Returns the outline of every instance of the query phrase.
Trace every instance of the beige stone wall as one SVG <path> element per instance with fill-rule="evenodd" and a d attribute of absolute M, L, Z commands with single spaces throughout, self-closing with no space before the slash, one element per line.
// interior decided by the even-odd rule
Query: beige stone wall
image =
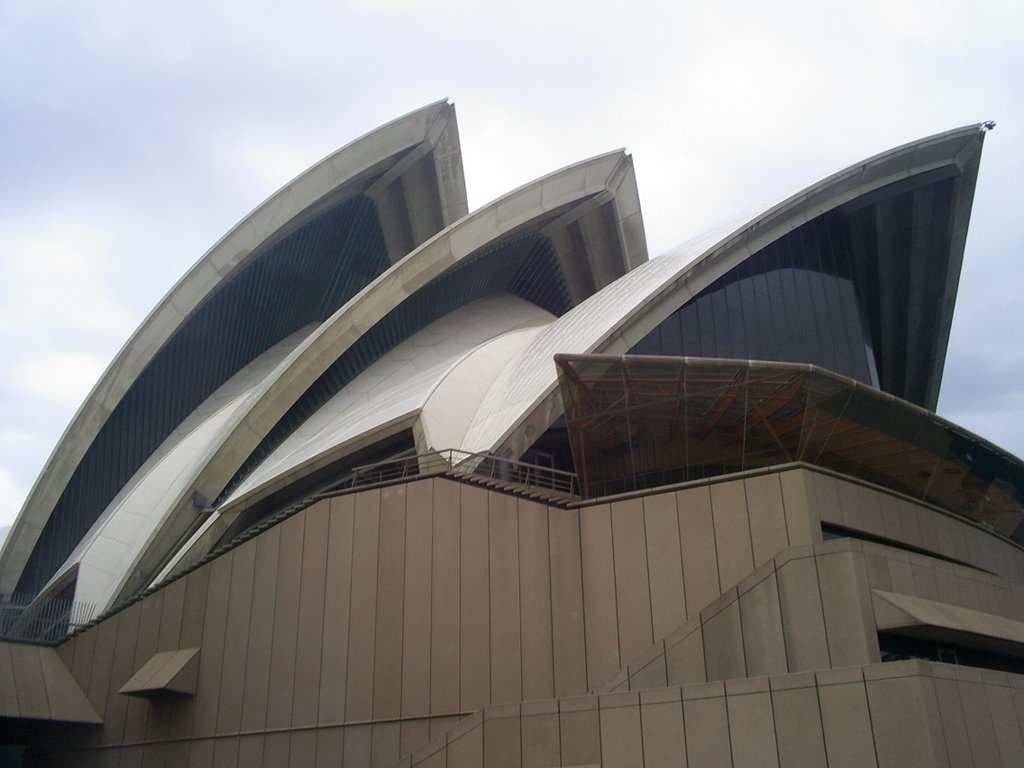
<path fill-rule="evenodd" d="M 803 473 L 808 481 L 807 491 L 809 502 L 817 509 L 821 522 L 830 523 L 902 543 L 941 555 L 1009 579 L 1024 581 L 1024 551 L 1009 541 L 963 519 L 870 486 L 822 472 L 809 470 Z"/>
<path fill-rule="evenodd" d="M 807 544 L 820 539 L 820 525 L 815 521 L 798 471 L 691 485 L 686 488 L 584 507 L 579 510 L 588 681 L 587 690 L 593 690 L 621 667 L 728 591 L 754 570 L 791 545 Z"/>
<path fill-rule="evenodd" d="M 863 665 L 879 661 L 872 588 L 936 601 L 1018 621 L 1024 621 L 1024 586 L 971 568 L 867 542 L 841 538 L 812 546 L 789 548 L 739 583 L 644 653 L 632 660 L 596 690 L 609 692 Z"/>
<path fill-rule="evenodd" d="M 860 542 L 820 542 L 819 500 L 814 474 L 798 469 L 726 479 L 565 510 L 441 477 L 355 493 L 316 503 L 65 643 L 59 652 L 105 722 L 101 731 L 81 731 L 63 748 L 78 749 L 80 764 L 111 761 L 183 764 L 184 749 L 196 765 L 256 764 L 253 751 L 344 755 L 344 765 L 388 765 L 485 706 L 577 696 L 599 689 L 659 686 L 766 675 L 877 661 L 869 587 L 928 597 L 953 588 L 975 609 L 1018 617 L 1022 596 L 995 577 L 945 562 L 879 547 L 871 560 Z M 196 696 L 152 701 L 120 696 L 119 687 L 157 651 L 201 647 Z M 64 754 L 57 763 L 77 764 Z"/>
<path fill-rule="evenodd" d="M 602 765 L 611 768 L 700 766 L 800 767 L 901 768 L 944 766 L 1018 766 L 1024 763 L 1024 676 L 921 662 L 901 662 L 818 672 L 746 679 L 486 708 L 414 753 L 399 765 L 424 768 L 469 768 L 476 766 Z"/>

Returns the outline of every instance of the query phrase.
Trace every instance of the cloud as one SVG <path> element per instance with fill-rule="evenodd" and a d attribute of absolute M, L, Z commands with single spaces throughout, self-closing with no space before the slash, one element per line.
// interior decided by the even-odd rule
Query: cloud
<path fill-rule="evenodd" d="M 20 483 L 11 473 L 4 469 L 0 468 L 0 529 L 9 526 L 15 519 L 26 497 L 28 488 Z M 8 531 L 0 530 L 0 547 Z"/>
<path fill-rule="evenodd" d="M 68 352 L 58 354 L 47 354 L 25 359 L 14 372 L 14 381 L 24 395 L 59 405 L 76 406 L 82 402 L 89 391 L 99 378 L 109 361 L 99 356 Z"/>
<path fill-rule="evenodd" d="M 1024 104 L 1018 95 L 1024 76 L 1024 5 L 1010 0 L 909 0 L 817 5 L 787 0 L 774 3 L 534 2 L 507 5 L 397 0 L 280 3 L 250 2 L 151 4 L 114 0 L 57 3 L 53 0 L 11 0 L 0 5 L 0 337 L 0 427 L 36 437 L 24 458 L 0 452 L 0 471 L 19 488 L 27 488 L 94 379 L 162 295 L 224 232 L 287 179 L 376 125 L 443 96 L 456 101 L 471 205 L 476 206 L 558 167 L 624 145 L 634 156 L 651 255 L 662 253 L 707 226 L 902 142 L 984 118 L 1000 124 L 986 142 L 939 411 L 1024 454 L 1024 361 L 1016 351 L 1014 330 L 1024 328 L 1024 303 L 1019 301 L 1024 235 L 1016 219 L 1024 168 Z"/>

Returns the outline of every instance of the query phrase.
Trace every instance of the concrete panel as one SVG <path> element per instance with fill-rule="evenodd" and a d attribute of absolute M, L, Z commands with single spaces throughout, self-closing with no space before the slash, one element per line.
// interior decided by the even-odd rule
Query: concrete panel
<path fill-rule="evenodd" d="M 903 541 L 913 546 L 948 557 L 970 562 L 966 556 L 966 545 L 961 550 L 954 539 L 966 540 L 976 529 L 957 520 L 952 517 L 918 505 L 904 499 L 896 499 L 902 513 L 901 520 L 903 527 Z"/>
<path fill-rule="evenodd" d="M 685 727 L 686 749 L 688 765 L 704 768 L 731 768 L 733 764 L 731 752 L 729 727 L 725 696 L 720 696 L 707 698 L 687 699 L 685 688 L 683 706 Z"/>
<path fill-rule="evenodd" d="M 335 728 L 321 728 L 316 730 L 316 768 L 334 768 L 340 764 L 344 753 L 344 728 L 339 727 Z"/>
<path fill-rule="evenodd" d="M 586 644 L 584 630 L 584 605 L 582 575 L 580 527 L 580 511 L 551 509 L 548 511 L 550 556 L 552 629 L 555 696 L 578 695 L 588 690 Z"/>
<path fill-rule="evenodd" d="M 10 674 L 5 680 L 12 681 L 17 703 L 13 710 L 20 717 L 47 720 L 51 717 L 52 710 L 49 702 L 38 651 L 30 645 L 19 643 L 2 643 L 8 658 L 7 664 Z"/>
<path fill-rule="evenodd" d="M 403 717 L 427 714 L 430 708 L 430 684 L 431 584 L 433 509 L 432 480 L 411 484 L 406 499 L 405 577 L 403 618 L 402 697 L 401 711 Z"/>
<path fill-rule="evenodd" d="M 489 548 L 490 664 L 490 700 L 496 704 L 522 701 L 522 660 L 520 614 L 518 512 L 515 498 L 506 494 L 490 493 L 488 503 L 489 526 L 488 533 Z"/>
<path fill-rule="evenodd" d="M 460 545 L 461 579 L 461 611 L 460 640 L 461 654 L 460 677 L 460 706 L 463 711 L 478 709 L 490 702 L 490 664 L 489 577 L 488 492 L 472 486 L 461 486 Z"/>
<path fill-rule="evenodd" d="M 893 591 L 891 574 L 889 568 L 889 562 L 888 558 L 878 555 L 865 552 L 864 559 L 869 586 L 874 589 L 880 589 L 886 591 Z M 951 595 L 955 593 L 951 591 L 947 594 Z"/>
<path fill-rule="evenodd" d="M 953 679 L 936 677 L 933 682 L 949 763 L 954 766 L 973 766 L 973 761 L 957 681 Z"/>
<path fill-rule="evenodd" d="M 291 696 L 281 694 L 293 690 L 295 679 L 299 604 L 300 600 L 305 518 L 301 513 L 285 520 L 281 525 L 275 604 L 267 712 L 267 725 L 269 729 L 290 727 L 293 701 Z"/>
<path fill-rule="evenodd" d="M 291 741 L 291 734 L 287 731 L 283 732 L 269 733 L 264 735 L 263 742 L 262 765 L 269 767 L 276 767 L 283 768 L 290 765 L 289 756 Z M 193 751 L 196 745 L 193 744 Z"/>
<path fill-rule="evenodd" d="M 695 616 L 721 593 L 715 544 L 715 536 L 710 493 L 706 486 L 678 491 L 676 499 L 678 513 L 686 609 L 688 618 Z"/>
<path fill-rule="evenodd" d="M 520 720 L 517 713 L 507 716 L 501 716 L 496 712 L 496 716 L 490 719 L 485 719 L 483 726 L 484 765 L 496 768 L 518 768 L 522 765 L 521 758 L 521 743 Z M 515 706 L 507 708 L 513 711 L 518 710 Z"/>
<path fill-rule="evenodd" d="M 668 685 L 683 685 L 702 682 L 707 680 L 703 647 L 703 632 L 697 628 L 672 645 L 666 644 L 666 676 Z"/>
<path fill-rule="evenodd" d="M 483 765 L 483 734 L 485 729 L 479 724 L 460 736 L 454 738 L 448 743 L 446 768 L 474 768 Z"/>
<path fill-rule="evenodd" d="M 131 746 L 120 750 L 118 768 L 142 768 L 143 748 L 140 746 Z M 216 762 L 216 755 L 214 765 L 227 765 L 226 760 L 219 763 Z"/>
<path fill-rule="evenodd" d="M 790 559 L 776 573 L 779 592 L 780 607 L 789 668 L 791 672 L 829 668 L 830 662 L 822 603 L 818 585 L 816 564 L 813 557 Z"/>
<path fill-rule="evenodd" d="M 554 711 L 547 714 L 525 715 L 521 718 L 522 760 L 522 768 L 541 768 L 560 764 L 560 745 L 559 722 L 557 711 L 557 702 L 551 702 Z"/>
<path fill-rule="evenodd" d="M 430 722 L 426 719 L 416 719 L 414 720 L 404 720 L 401 722 L 400 737 L 400 751 L 402 755 L 409 755 L 413 750 L 417 749 L 427 743 L 430 739 Z"/>
<path fill-rule="evenodd" d="M 675 494 L 670 493 L 648 497 L 643 500 L 649 577 L 653 635 L 656 640 L 662 638 L 685 621 L 686 615 L 678 516 Z"/>
<path fill-rule="evenodd" d="M 653 641 L 651 621 L 651 604 L 643 505 L 639 498 L 611 504 L 611 513 L 619 639 L 621 662 L 627 663 L 648 649 Z"/>
<path fill-rule="evenodd" d="M 938 600 L 942 599 L 937 586 L 935 573 L 930 563 L 926 565 L 916 563 L 912 563 L 911 568 L 914 587 L 913 594 L 919 597 L 932 600 Z"/>
<path fill-rule="evenodd" d="M 1019 685 L 1019 680 L 1011 679 L 1011 694 L 1014 705 L 1014 712 L 1018 729 L 1024 735 L 1024 686 Z"/>
<path fill-rule="evenodd" d="M 753 551 L 754 568 L 762 565 L 788 546 L 787 524 L 780 481 L 777 473 L 768 474 L 745 479 L 745 496 L 749 512 L 750 532 Z"/>
<path fill-rule="evenodd" d="M 194 571 L 186 576 L 185 597 L 182 612 L 179 640 L 183 647 L 201 647 L 206 619 L 207 600 L 210 583 L 211 567 L 207 565 Z M 195 698 L 190 698 L 175 709 L 173 717 L 162 718 L 159 722 L 154 724 L 154 728 L 165 732 L 169 738 L 183 738 L 191 736 L 196 705 Z M 108 678 L 112 696 L 126 680 L 116 685 L 112 673 Z M 114 711 L 104 714 L 105 719 L 114 717 Z M 121 706 L 119 702 L 111 701 L 115 709 Z M 126 613 L 118 615 L 127 618 Z M 118 695 L 115 699 L 125 699 Z"/>
<path fill-rule="evenodd" d="M 879 513 L 881 517 L 881 528 L 885 537 L 894 541 L 906 541 L 906 534 L 904 530 L 903 521 L 904 516 L 897 498 L 887 493 L 863 489 L 864 494 L 869 492 L 875 495 Z"/>
<path fill-rule="evenodd" d="M 550 573 L 549 514 L 545 506 L 520 499 L 518 503 L 518 533 L 520 573 L 522 659 L 522 699 L 527 700 L 551 698 L 554 694 L 554 675 L 552 617 L 552 590 Z"/>
<path fill-rule="evenodd" d="M 157 650 L 164 595 L 162 589 L 141 601 L 139 628 L 133 663 L 133 669 L 138 672 L 153 656 Z M 129 699 L 126 716 L 124 740 L 128 742 L 137 742 L 146 739 L 149 712 L 151 708 L 147 702 L 133 697 Z M 137 751 L 141 760 L 141 750 Z"/>
<path fill-rule="evenodd" d="M 432 574 L 431 603 L 431 637 L 430 710 L 435 713 L 459 712 L 460 708 L 460 525 L 459 487 L 455 483 L 444 480 L 433 480 Z"/>
<path fill-rule="evenodd" d="M 371 765 L 372 737 L 371 725 L 361 724 L 345 728 L 344 749 L 342 766 L 367 766 Z"/>
<path fill-rule="evenodd" d="M 974 562 L 971 545 L 972 536 L 964 535 L 963 524 L 951 517 L 942 516 L 946 530 L 945 540 L 951 542 L 953 546 L 953 552 L 952 557 L 963 562 L 970 563 Z M 936 517 L 936 524 L 941 536 L 940 518 Z"/>
<path fill-rule="evenodd" d="M 163 599 L 157 645 L 157 651 L 174 650 L 180 648 L 179 642 L 187 579 L 178 579 L 162 589 Z"/>
<path fill-rule="evenodd" d="M 612 697 L 601 697 L 600 719 L 602 758 L 601 762 L 602 768 L 630 768 L 644 764 L 644 757 L 641 727 L 640 709 L 635 694 L 630 694 L 633 704 L 626 706 L 617 706 L 606 708 L 604 704 L 605 700 Z"/>
<path fill-rule="evenodd" d="M 776 739 L 771 696 L 769 692 L 765 692 L 728 696 L 727 705 L 733 764 L 736 768 L 747 766 L 758 768 L 762 766 L 778 766 Z"/>
<path fill-rule="evenodd" d="M 331 500 L 330 516 L 327 537 L 327 553 L 323 626 L 318 715 L 319 724 L 336 724 L 344 721 L 347 685 L 350 607 L 351 602 L 354 535 L 354 496 L 348 495 Z"/>
<path fill-rule="evenodd" d="M 276 596 L 281 526 L 275 526 L 261 534 L 254 542 L 256 546 L 249 633 L 241 715 L 241 729 L 247 731 L 263 730 L 266 726 L 268 702 L 270 693 L 270 675 Z"/>
<path fill-rule="evenodd" d="M 593 689 L 616 672 L 621 666 L 619 650 L 615 576 L 613 570 L 614 560 L 612 538 L 611 512 L 609 505 L 599 505 L 580 510 L 580 539 L 581 543 L 587 672 L 587 689 Z"/>
<path fill-rule="evenodd" d="M 875 535 L 883 535 L 880 523 L 880 518 L 876 521 L 880 524 L 876 529 L 868 528 L 869 521 L 865 517 L 860 505 L 860 496 L 857 485 L 846 481 L 836 479 L 837 494 L 839 503 L 841 524 L 851 530 L 865 531 Z"/>
<path fill-rule="evenodd" d="M 377 597 L 373 676 L 373 719 L 395 718 L 401 715 L 402 681 L 402 651 L 405 572 L 406 508 L 406 489 L 403 485 L 381 489 L 378 561 L 377 566 Z"/>
<path fill-rule="evenodd" d="M 846 552 L 816 557 L 816 561 L 831 662 L 832 666 L 846 666 L 861 665 L 879 661 L 877 642 L 874 631 L 874 621 L 867 588 L 867 579 L 862 559 L 853 553 Z"/>
<path fill-rule="evenodd" d="M 297 648 L 292 709 L 292 727 L 312 726 L 318 722 L 322 657 L 330 516 L 330 500 L 322 500 L 301 513 L 305 518 L 305 522 L 298 619 Z"/>
<path fill-rule="evenodd" d="M 897 541 L 904 541 L 904 534 L 901 517 L 894 509 L 895 498 L 887 494 L 865 486 L 856 485 L 860 507 L 865 520 L 866 530 L 875 531 L 880 531 L 879 535 Z"/>
<path fill-rule="evenodd" d="M 443 747 L 436 752 L 426 757 L 422 760 L 413 763 L 418 768 L 447 768 L 446 760 L 447 758 L 447 749 Z"/>
<path fill-rule="evenodd" d="M 356 494 L 354 512 L 352 582 L 345 715 L 347 721 L 369 720 L 372 712 L 374 657 L 376 623 L 380 495 L 377 489 Z M 369 734 L 366 734 L 366 758 L 369 762 Z M 361 741 L 352 747 L 363 754 Z M 346 753 L 350 741 L 346 735 Z"/>
<path fill-rule="evenodd" d="M 81 636 L 82 642 L 76 653 L 75 675 L 93 706 L 103 716 L 109 690 L 110 677 L 121 614 L 117 614 Z"/>
<path fill-rule="evenodd" d="M 264 734 L 255 734 L 241 737 L 239 741 L 238 766 L 249 766 L 258 767 L 263 766 L 264 742 Z M 177 764 L 169 761 L 168 766 Z"/>
<path fill-rule="evenodd" d="M 601 763 L 601 743 L 599 714 L 595 697 L 582 700 L 565 700 L 560 703 L 560 734 L 562 765 L 595 765 Z M 580 704 L 587 702 L 585 707 Z"/>
<path fill-rule="evenodd" d="M 786 521 L 788 542 L 792 546 L 810 545 L 821 540 L 821 522 L 818 516 L 816 503 L 808 471 L 802 470 L 793 470 L 779 474 L 780 489 L 782 494 Z"/>
<path fill-rule="evenodd" d="M 841 525 L 845 525 L 841 510 L 838 483 L 835 477 L 815 472 L 808 473 L 811 480 L 816 507 L 820 521 Z"/>
<path fill-rule="evenodd" d="M 75 650 L 73 662 L 67 666 L 82 689 L 89 697 L 95 707 L 99 712 L 100 708 L 90 691 L 95 687 L 92 672 L 98 637 L 102 628 L 108 624 L 116 622 L 117 617 L 115 616 L 101 624 L 90 629 L 68 642 L 64 645 L 74 645 Z M 103 696 L 98 701 L 102 702 L 105 698 L 105 690 Z M 112 628 L 107 631 L 112 632 Z"/>
<path fill-rule="evenodd" d="M 819 708 L 817 690 L 811 687 L 772 691 L 772 699 L 780 768 L 815 768 L 826 764 L 825 747 Z"/>
<path fill-rule="evenodd" d="M 924 549 L 928 551 L 941 552 L 941 547 L 938 539 L 937 516 L 930 510 L 925 509 L 905 499 L 897 498 L 897 503 L 901 511 L 900 518 L 906 542 Z"/>
<path fill-rule="evenodd" d="M 182 615 L 181 626 L 179 638 L 180 647 L 184 648 L 200 646 L 202 639 L 206 617 L 206 602 L 211 569 L 207 566 L 198 569 L 189 574 L 186 578 L 186 592 Z"/>
<path fill-rule="evenodd" d="M 894 591 L 905 594 L 915 594 L 915 590 L 913 576 L 913 570 L 904 553 L 898 553 L 895 557 L 889 560 L 889 564 L 890 580 Z"/>
<path fill-rule="evenodd" d="M 253 587 L 258 541 L 251 541 L 235 550 L 231 566 L 230 587 L 224 643 L 225 651 L 221 674 L 217 726 L 217 733 L 236 733 L 241 730 L 242 710 L 246 673 L 249 637 L 253 630 L 250 620 L 253 600 Z"/>
<path fill-rule="evenodd" d="M 225 639 L 234 551 L 215 559 L 210 565 L 210 580 L 207 594 L 206 617 L 201 648 L 198 679 L 196 684 L 194 734 L 200 736 L 214 735 L 217 730 L 217 716 L 223 659 L 225 655 Z"/>
<path fill-rule="evenodd" d="M 739 597 L 740 621 L 743 630 L 743 646 L 748 676 L 761 676 L 786 673 L 788 669 L 785 643 L 776 577 L 774 572 Z"/>
<path fill-rule="evenodd" d="M 399 760 L 400 732 L 400 722 L 395 722 L 374 723 L 371 732 L 371 768 L 390 768 Z"/>
<path fill-rule="evenodd" d="M 858 768 L 877 765 L 871 723 L 864 685 L 858 682 L 819 686 L 818 693 L 829 768 Z"/>
<path fill-rule="evenodd" d="M 921 679 L 917 677 L 900 677 L 880 680 L 869 680 L 866 685 L 878 764 L 882 768 L 949 765 L 945 751 L 935 753 L 930 737 L 930 725 L 923 705 Z"/>
<path fill-rule="evenodd" d="M 110 672 L 110 681 L 105 708 L 99 711 L 104 720 L 102 743 L 118 743 L 123 739 L 124 725 L 128 703 L 125 696 L 120 696 L 117 692 L 136 671 L 133 667 L 134 652 L 138 635 L 141 605 L 137 603 L 121 612 L 118 626 Z M 195 710 L 194 703 L 190 702 L 193 706 L 186 707 L 182 719 L 182 730 L 189 733 L 193 727 L 192 716 Z"/>
<path fill-rule="evenodd" d="M 187 762 L 187 756 L 174 762 L 169 762 L 170 754 L 169 744 L 159 743 L 148 743 L 141 747 L 141 757 L 140 764 L 146 768 L 164 768 L 167 766 L 175 766 L 179 765 L 183 762 Z"/>
<path fill-rule="evenodd" d="M 629 690 L 640 690 L 664 687 L 668 685 L 665 655 L 663 651 L 663 646 L 660 641 L 656 646 L 652 646 L 652 651 L 657 653 L 653 660 L 647 660 L 651 652 L 650 651 L 642 656 L 643 661 L 638 663 L 637 666 L 629 665 Z"/>
<path fill-rule="evenodd" d="M 644 694 L 641 693 L 641 709 L 643 744 L 643 768 L 671 768 L 687 764 L 683 713 L 681 701 L 670 701 L 655 703 L 644 703 Z"/>
<path fill-rule="evenodd" d="M 1017 715 L 1014 709 L 1013 697 L 1010 689 L 999 685 L 988 685 L 986 686 L 999 752 L 1004 766 L 1024 766 L 1024 745 L 1022 741 L 1020 727 Z"/>
<path fill-rule="evenodd" d="M 233 768 L 238 765 L 240 743 L 238 738 L 220 738 L 215 740 L 214 744 L 213 759 L 213 766 L 216 768 Z M 124 766 L 123 759 L 121 765 Z"/>
<path fill-rule="evenodd" d="M 6 716 L 21 717 L 21 710 L 15 685 L 2 685 L 0 689 L 0 711 Z M 0 680 L 15 681 L 15 668 L 11 653 L 10 643 L 0 643 Z"/>
<path fill-rule="evenodd" d="M 746 672 L 739 606 L 738 602 L 733 601 L 715 615 L 703 621 L 703 638 L 705 663 L 708 681 L 714 681 L 746 677 Z"/>
<path fill-rule="evenodd" d="M 214 750 L 215 744 L 213 740 L 200 740 L 191 742 L 189 749 L 188 768 L 213 768 Z M 265 747 L 265 764 L 274 765 L 287 765 L 287 734 L 284 734 L 285 749 L 278 752 L 268 752 L 271 760 L 280 755 L 284 757 L 284 761 L 274 762 L 267 762 L 266 757 L 268 753 Z M 118 763 L 110 763 L 113 765 Z"/>
<path fill-rule="evenodd" d="M 724 590 L 735 585 L 753 570 L 753 558 L 744 484 L 741 479 L 727 482 L 713 484 L 710 488 L 714 525 L 715 544 L 718 558 L 720 584 Z"/>

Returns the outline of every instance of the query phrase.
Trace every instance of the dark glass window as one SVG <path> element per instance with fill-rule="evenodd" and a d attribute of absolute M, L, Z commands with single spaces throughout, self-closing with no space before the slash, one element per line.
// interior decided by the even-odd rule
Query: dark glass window
<path fill-rule="evenodd" d="M 846 222 L 838 215 L 828 214 L 812 221 L 772 243 L 731 270 L 677 310 L 630 351 L 634 354 L 659 354 L 810 363 L 877 387 L 877 377 L 870 359 L 871 352 L 852 277 L 851 248 Z"/>
<path fill-rule="evenodd" d="M 878 637 L 881 660 L 885 662 L 916 659 L 998 670 L 1018 674 L 1024 673 L 1024 658 L 1017 654 L 970 646 L 945 640 L 941 641 L 927 637 L 907 636 L 886 632 L 879 632 Z"/>

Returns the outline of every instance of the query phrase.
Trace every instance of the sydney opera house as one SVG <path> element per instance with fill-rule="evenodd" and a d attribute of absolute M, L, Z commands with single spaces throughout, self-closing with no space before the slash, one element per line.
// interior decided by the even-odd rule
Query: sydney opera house
<path fill-rule="evenodd" d="M 633 161 L 619 150 L 563 168 L 469 213 L 454 106 L 440 101 L 383 126 L 330 155 L 268 199 L 214 245 L 152 311 L 104 373 L 46 463 L 0 555 L 0 756 L 11 765 L 170 766 L 1021 766 L 1024 754 L 1024 463 L 935 413 L 986 125 L 972 125 L 903 145 L 850 167 L 765 210 L 649 259 Z"/>

